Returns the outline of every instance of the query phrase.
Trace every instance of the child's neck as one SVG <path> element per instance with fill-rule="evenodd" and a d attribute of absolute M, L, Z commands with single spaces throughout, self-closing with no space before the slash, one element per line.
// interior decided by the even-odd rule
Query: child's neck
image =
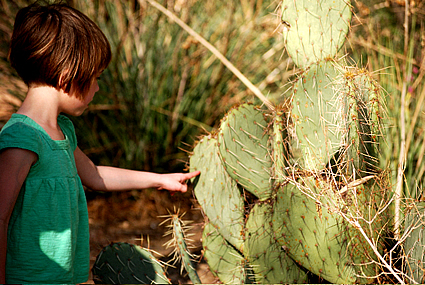
<path fill-rule="evenodd" d="M 28 90 L 27 95 L 21 106 L 17 112 L 19 114 L 26 115 L 42 127 L 50 136 L 54 140 L 63 140 L 64 136 L 57 122 L 57 118 L 60 113 L 59 106 L 59 93 L 61 92 L 52 87 L 46 86 L 41 86 L 39 87 L 30 87 Z"/>

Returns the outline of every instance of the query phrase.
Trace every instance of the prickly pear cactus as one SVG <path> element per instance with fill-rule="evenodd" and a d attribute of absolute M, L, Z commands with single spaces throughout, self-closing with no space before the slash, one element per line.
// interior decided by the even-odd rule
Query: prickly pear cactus
<path fill-rule="evenodd" d="M 283 31 L 287 51 L 301 71 L 294 81 L 289 100 L 270 111 L 248 104 L 236 105 L 223 118 L 217 131 L 201 139 L 195 147 L 190 159 L 191 170 L 201 170 L 201 176 L 195 180 L 195 195 L 206 215 L 208 222 L 203 239 L 205 255 L 212 270 L 224 282 L 287 283 L 308 283 L 306 272 L 311 272 L 332 283 L 370 283 L 377 274 L 376 252 L 382 252 L 380 232 L 384 226 L 387 184 L 387 179 L 379 167 L 379 144 L 382 137 L 381 110 L 381 95 L 379 86 L 365 70 L 349 66 L 342 60 L 337 60 L 337 53 L 346 38 L 351 17 L 351 6 L 347 1 L 285 0 L 281 3 Z M 230 265 L 235 273 L 249 265 L 255 274 L 246 280 L 246 275 L 228 275 Z M 212 246 L 210 235 L 220 242 L 218 247 Z M 228 251 L 232 251 L 233 260 L 223 257 Z"/>
<path fill-rule="evenodd" d="M 125 243 L 113 243 L 103 249 L 96 259 L 93 269 L 94 281 L 99 284 L 159 284 L 170 283 L 164 271 L 163 266 L 152 254 L 151 252 L 136 245 Z"/>

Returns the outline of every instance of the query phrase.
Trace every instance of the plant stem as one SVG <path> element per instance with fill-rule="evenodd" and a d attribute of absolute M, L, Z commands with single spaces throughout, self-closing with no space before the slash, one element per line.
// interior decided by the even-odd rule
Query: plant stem
<path fill-rule="evenodd" d="M 274 107 L 272 103 L 262 94 L 260 90 L 247 79 L 230 61 L 211 44 L 170 11 L 164 7 L 154 0 L 145 0 L 159 10 L 168 17 L 174 21 L 187 32 L 197 40 L 215 55 L 222 63 L 250 89 L 268 108 L 269 110 L 274 111 Z"/>

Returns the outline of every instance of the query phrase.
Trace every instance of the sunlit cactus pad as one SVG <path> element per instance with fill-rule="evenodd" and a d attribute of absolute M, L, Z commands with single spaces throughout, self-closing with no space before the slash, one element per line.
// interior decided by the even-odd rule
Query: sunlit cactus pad
<path fill-rule="evenodd" d="M 326 168 L 328 163 L 341 147 L 347 131 L 347 120 L 346 116 L 348 108 L 347 101 L 347 97 L 344 91 L 344 80 L 337 80 L 341 75 L 334 65 L 334 61 L 325 61 L 312 65 L 295 82 L 293 91 L 291 116 L 293 124 L 295 137 L 292 140 L 292 155 L 294 159 L 293 164 L 299 164 L 301 168 L 312 171 L 319 170 Z"/>
<path fill-rule="evenodd" d="M 226 240 L 211 223 L 206 223 L 203 231 L 202 242 L 204 250 L 204 256 L 208 263 L 211 271 L 214 275 L 220 279 L 220 281 L 226 284 L 234 284 L 253 283 L 254 279 L 254 274 L 244 256 L 226 241 Z"/>
<path fill-rule="evenodd" d="M 268 124 L 264 117 L 264 112 L 259 108 L 249 104 L 244 104 L 234 108 L 223 118 L 218 135 L 219 148 L 223 163 L 226 170 L 232 178 L 261 200 L 270 199 L 271 191 L 271 183 L 270 174 L 272 163 L 268 151 L 268 141 L 267 128 Z"/>
<path fill-rule="evenodd" d="M 283 28 L 283 34 L 285 41 L 287 51 L 297 66 L 304 68 L 315 62 L 328 58 L 332 58 L 336 56 L 338 51 L 346 39 L 350 24 L 351 18 L 351 6 L 349 1 L 344 0 L 334 1 L 312 0 L 293 0 L 289 1 L 283 1 L 281 5 L 282 12 L 281 17 Z"/>
<path fill-rule="evenodd" d="M 272 204 L 268 203 L 257 204 L 252 208 L 246 223 L 246 239 L 245 254 L 255 273 L 255 279 L 257 283 L 264 284 L 291 283 L 296 284 L 308 282 L 306 271 L 302 268 L 292 259 L 288 256 L 286 248 L 279 245 L 276 241 L 275 235 L 273 231 L 273 226 L 272 217 L 274 209 Z"/>
<path fill-rule="evenodd" d="M 239 250 L 243 251 L 243 236 L 240 235 L 243 231 L 243 221 L 244 217 L 243 208 L 243 199 L 235 181 L 231 178 L 225 170 L 222 164 L 219 153 L 217 140 L 210 135 L 202 138 L 195 147 L 194 152 L 190 159 L 190 163 L 192 171 L 199 170 L 201 171 L 200 177 L 196 178 L 198 187 L 195 188 L 195 195 L 197 199 L 210 221 L 231 244 Z"/>
<path fill-rule="evenodd" d="M 333 215 L 329 210 L 333 205 L 329 204 L 338 200 L 331 197 L 333 194 L 331 190 L 326 188 L 325 181 L 320 182 L 313 177 L 303 177 L 282 187 L 282 191 L 279 191 L 277 195 L 273 215 L 273 227 L 278 243 L 282 246 L 287 249 L 288 253 L 296 262 L 317 275 L 327 280 L 332 280 L 333 283 L 356 283 L 355 269 L 351 266 L 350 258 L 347 254 L 348 250 L 347 234 L 344 230 L 344 223 L 343 218 L 337 215 Z M 318 198 L 322 204 L 318 204 L 302 192 L 310 195 L 317 194 L 323 190 L 323 196 Z"/>
<path fill-rule="evenodd" d="M 317 173 L 327 168 L 333 168 L 333 172 L 338 175 L 355 175 L 360 177 L 377 172 L 378 165 L 379 144 L 382 140 L 384 129 L 381 122 L 382 106 L 382 91 L 369 73 L 363 69 L 344 66 L 345 62 L 328 59 L 312 65 L 301 73 L 294 82 L 293 92 L 291 98 L 291 108 L 288 115 L 291 119 L 288 129 L 291 136 L 291 151 L 292 165 L 301 169 Z"/>

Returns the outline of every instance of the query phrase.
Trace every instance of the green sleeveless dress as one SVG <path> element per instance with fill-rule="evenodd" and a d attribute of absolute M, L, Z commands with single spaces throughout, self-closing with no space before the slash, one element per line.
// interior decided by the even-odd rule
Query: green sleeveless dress
<path fill-rule="evenodd" d="M 6 148 L 18 148 L 30 150 L 38 155 L 38 160 L 31 168 L 18 196 L 8 227 L 6 278 L 7 283 L 80 283 L 88 281 L 89 271 L 89 234 L 87 205 L 84 190 L 75 165 L 74 153 L 77 143 L 74 127 L 71 121 L 61 114 L 58 118 L 58 123 L 66 139 L 57 141 L 51 139 L 41 126 L 27 116 L 14 113 L 11 118 L 2 129 L 0 133 L 0 151 Z"/>

